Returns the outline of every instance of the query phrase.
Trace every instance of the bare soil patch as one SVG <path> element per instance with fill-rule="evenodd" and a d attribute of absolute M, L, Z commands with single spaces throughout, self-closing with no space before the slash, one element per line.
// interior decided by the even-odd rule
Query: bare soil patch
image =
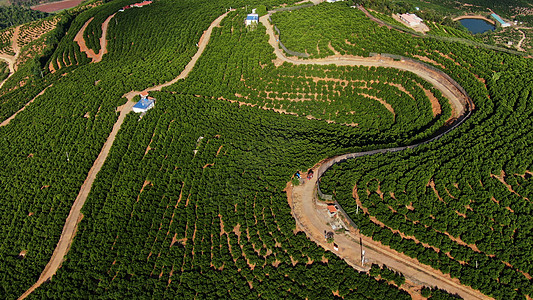
<path fill-rule="evenodd" d="M 63 1 L 48 3 L 32 6 L 31 9 L 35 10 L 49 13 L 53 12 L 74 7 L 82 3 L 85 0 L 65 0 Z"/>

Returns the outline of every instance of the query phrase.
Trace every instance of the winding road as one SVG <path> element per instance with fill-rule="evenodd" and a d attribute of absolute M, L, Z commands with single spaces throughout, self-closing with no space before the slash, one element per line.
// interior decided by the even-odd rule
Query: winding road
<path fill-rule="evenodd" d="M 337 56 L 320 59 L 295 59 L 286 57 L 279 48 L 273 30 L 272 25 L 268 23 L 268 16 L 264 16 L 259 19 L 266 27 L 270 42 L 277 57 L 277 62 L 286 62 L 296 64 L 329 64 L 359 66 L 373 66 L 390 67 L 415 73 L 432 84 L 438 89 L 449 99 L 453 109 L 452 117 L 456 119 L 455 127 L 469 115 L 473 105 L 467 95 L 463 94 L 449 77 L 415 62 L 407 61 L 399 61 L 378 57 L 369 58 L 346 56 Z M 89 194 L 96 176 L 101 169 L 114 142 L 116 136 L 126 116 L 131 110 L 134 104 L 131 99 L 142 91 L 130 91 L 122 96 L 128 99 L 127 103 L 117 109 L 120 114 L 98 157 L 94 162 L 83 184 L 66 220 L 61 236 L 51 258 L 35 284 L 18 299 L 24 299 L 43 283 L 51 279 L 63 262 L 76 232 L 77 226 L 82 217 L 81 210 Z M 439 287 L 469 299 L 486 299 L 487 297 L 472 289 L 464 286 L 448 276 L 401 254 L 366 237 L 362 237 L 367 258 L 379 262 L 384 262 L 389 266 L 404 273 L 406 277 L 414 282 Z M 319 206 L 316 201 L 317 180 L 326 169 L 333 162 L 341 157 L 337 157 L 315 166 L 318 176 L 297 187 L 289 187 L 287 192 L 294 216 L 299 227 L 315 242 L 326 249 L 330 249 L 331 245 L 324 242 L 323 232 L 330 229 L 324 216 L 324 208 Z M 355 268 L 362 270 L 369 269 L 359 265 L 361 252 L 360 237 L 352 234 L 336 235 L 335 241 L 340 246 L 337 254 Z M 203 35 L 198 44 L 198 50 L 184 70 L 173 80 L 144 90 L 145 92 L 158 91 L 188 76 L 191 71 L 208 44 L 213 28 L 219 25 L 228 12 L 215 19 Z M 356 153 L 341 158 L 351 158 L 368 154 L 362 153 Z M 399 151 L 405 148 L 399 149 L 385 149 L 376 151 Z M 100 53 L 105 53 L 105 45 Z M 105 38 L 106 29 L 102 33 Z M 106 21 L 110 21 L 111 15 Z"/>
<path fill-rule="evenodd" d="M 381 57 L 361 57 L 337 55 L 321 59 L 303 59 L 286 57 L 279 47 L 273 27 L 269 22 L 269 14 L 260 18 L 260 22 L 266 27 L 269 38 L 269 42 L 274 49 L 277 58 L 275 62 L 278 65 L 284 62 L 295 64 L 308 64 L 389 67 L 414 73 L 435 86 L 451 103 L 453 121 L 447 130 L 423 142 L 409 146 L 346 154 L 324 160 L 316 165 L 313 169 L 316 176 L 309 180 L 305 180 L 298 186 L 293 187 L 289 181 L 286 189 L 293 216 L 299 229 L 305 232 L 308 237 L 327 250 L 331 250 L 353 267 L 361 271 L 367 271 L 371 262 L 383 264 L 404 274 L 408 280 L 418 285 L 434 286 L 467 299 L 492 299 L 473 288 L 461 284 L 459 280 L 421 263 L 391 248 L 362 235 L 356 234 L 355 228 L 348 226 L 350 230 L 344 234 L 337 234 L 334 239 L 339 249 L 334 251 L 333 246 L 324 239 L 324 232 L 332 231 L 331 223 L 333 219 L 329 215 L 326 205 L 317 202 L 318 180 L 331 166 L 339 162 L 367 155 L 389 152 L 394 152 L 416 147 L 422 144 L 430 142 L 443 136 L 454 129 L 469 117 L 474 104 L 454 80 L 445 74 L 424 64 L 409 60 L 396 61 L 392 59 Z M 342 214 L 342 208 L 338 213 L 342 215 L 345 224 L 349 224 L 349 216 Z M 365 253 L 365 264 L 361 259 L 363 249 Z"/>
<path fill-rule="evenodd" d="M 80 48 L 80 51 L 85 52 L 89 59 L 91 57 L 93 64 L 101 61 L 103 57 L 107 52 L 107 30 L 110 20 L 114 17 L 116 13 L 111 15 L 103 22 L 101 26 L 102 30 L 102 35 L 99 40 L 100 44 L 100 50 L 98 54 L 93 50 L 87 47 L 86 42 L 83 35 L 86 28 L 94 18 L 92 17 L 87 21 L 76 35 L 74 39 L 78 44 Z"/>
<path fill-rule="evenodd" d="M 90 192 L 93 183 L 98 173 L 101 169 L 105 161 L 114 142 L 116 136 L 126 116 L 135 104 L 131 99 L 140 92 L 136 91 L 132 91 L 122 95 L 129 100 L 117 109 L 120 115 L 97 158 L 94 162 L 72 206 L 63 228 L 62 234 L 49 262 L 48 263 L 35 284 L 26 291 L 19 299 L 24 299 L 42 284 L 53 277 L 63 262 L 73 240 L 78 225 L 82 218 L 81 210 Z M 229 11 L 213 21 L 209 27 L 203 34 L 198 44 L 198 50 L 191 60 L 177 77 L 170 81 L 163 84 L 152 87 L 143 91 L 158 91 L 162 88 L 170 85 L 181 79 L 186 78 L 205 49 L 211 35 L 212 29 L 218 26 L 222 20 L 229 12 Z M 103 53 L 107 53 L 103 47 Z M 105 21 L 110 20 L 112 16 Z M 82 31 L 81 36 L 84 36 Z M 105 37 L 105 30 L 103 34 Z"/>

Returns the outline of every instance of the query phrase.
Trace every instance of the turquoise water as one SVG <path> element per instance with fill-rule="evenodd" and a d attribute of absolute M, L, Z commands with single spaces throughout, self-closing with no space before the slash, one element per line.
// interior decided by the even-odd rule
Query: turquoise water
<path fill-rule="evenodd" d="M 495 26 L 491 24 L 484 20 L 478 19 L 463 19 L 459 21 L 461 24 L 474 34 L 488 32 L 486 31 L 491 31 L 495 29 Z"/>

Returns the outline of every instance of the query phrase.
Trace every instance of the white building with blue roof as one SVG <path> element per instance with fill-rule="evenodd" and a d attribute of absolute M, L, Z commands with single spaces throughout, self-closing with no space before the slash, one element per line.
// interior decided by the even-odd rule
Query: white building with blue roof
<path fill-rule="evenodd" d="M 149 97 L 147 92 L 143 93 L 141 93 L 141 99 L 132 107 L 133 112 L 138 113 L 143 113 L 147 111 L 155 106 L 155 98 Z"/>
<path fill-rule="evenodd" d="M 258 14 L 256 13 L 256 9 L 253 9 L 251 14 L 248 14 L 245 21 L 245 25 L 248 26 L 252 24 L 258 24 L 259 18 Z"/>

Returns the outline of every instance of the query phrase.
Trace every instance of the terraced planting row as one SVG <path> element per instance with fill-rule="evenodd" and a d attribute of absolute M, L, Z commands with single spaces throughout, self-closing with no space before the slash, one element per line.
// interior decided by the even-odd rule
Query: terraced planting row
<path fill-rule="evenodd" d="M 3 157 L 0 178 L 6 184 L 0 196 L 2 204 L 1 227 L 0 263 L 4 274 L 0 283 L 0 293 L 8 298 L 18 297 L 35 282 L 49 259 L 57 242 L 70 207 L 91 166 L 117 117 L 114 109 L 122 104 L 121 95 L 134 88 L 142 88 L 153 85 L 150 78 L 170 78 L 182 64 L 169 64 L 165 57 L 153 57 L 139 67 L 144 71 L 131 76 L 132 69 L 136 69 L 142 59 L 129 58 L 128 62 L 111 62 L 81 66 L 68 68 L 46 76 L 41 80 L 32 80 L 29 84 L 6 93 L 2 98 L 1 110 L 3 121 L 22 107 L 43 89 L 52 84 L 50 88 L 6 126 L 1 128 Z M 195 27 L 176 26 L 168 33 L 175 39 L 159 41 L 142 31 L 141 25 L 136 32 L 151 41 L 151 45 L 161 49 L 173 49 L 178 44 L 188 51 L 178 52 L 167 50 L 166 55 L 171 55 L 176 62 L 185 62 L 196 49 L 195 44 L 202 33 L 212 20 L 203 18 Z M 207 9 L 214 15 L 222 13 L 211 6 L 202 6 L 197 3 L 183 3 L 166 10 L 169 16 L 184 10 L 189 12 L 176 20 L 176 24 L 190 23 Z M 145 20 L 160 20 L 160 15 L 146 14 Z M 136 51 L 144 51 L 130 44 L 132 57 L 136 57 Z M 12 77 L 25 76 L 29 73 L 17 73 Z M 133 24 L 122 24 L 127 28 Z"/>
<path fill-rule="evenodd" d="M 423 262 L 461 279 L 464 283 L 498 299 L 509 299 L 531 294 L 531 254 L 528 250 L 531 243 L 531 224 L 527 216 L 531 208 L 531 150 L 528 126 L 530 87 L 522 86 L 519 93 L 510 98 L 508 92 L 508 82 L 523 81 L 523 77 L 508 76 L 492 88 L 491 94 L 496 104 L 495 110 L 487 120 L 481 121 L 477 130 L 456 137 L 462 144 L 454 142 L 425 146 L 420 150 L 400 154 L 361 158 L 333 168 L 322 179 L 321 188 L 334 193 L 337 199 L 355 221 L 363 234 L 370 236 Z M 504 108 L 509 105 L 515 108 L 513 112 Z M 357 204 L 361 209 L 357 214 Z"/>
<path fill-rule="evenodd" d="M 178 93 L 209 95 L 216 99 L 222 99 L 279 111 L 358 127 L 364 131 L 380 130 L 389 135 L 398 135 L 405 139 L 422 132 L 427 135 L 441 127 L 451 114 L 450 106 L 438 90 L 434 89 L 432 85 L 411 73 L 388 68 L 313 65 L 301 66 L 286 64 L 276 67 L 272 61 L 275 59 L 263 26 L 259 26 L 253 31 L 246 30 L 242 23 L 243 13 L 236 13 L 227 17 L 222 28 L 216 28 L 206 52 L 200 59 L 196 67 L 190 75 L 190 80 L 180 81 L 167 89 Z"/>
<path fill-rule="evenodd" d="M 324 158 L 343 153 L 400 144 L 431 135 L 449 119 L 450 108 L 437 91 L 415 76 L 384 69 L 288 66 L 275 67 L 261 24 L 255 31 L 243 30 L 243 11 L 231 13 L 220 29 L 215 30 L 212 42 L 190 76 L 164 92 L 154 93 L 158 104 L 142 118 L 129 114 L 87 201 L 75 240 L 63 266 L 52 280 L 36 290 L 36 297 L 59 298 L 69 295 L 81 298 L 97 297 L 262 298 L 409 298 L 409 294 L 386 282 L 355 271 L 336 256 L 310 242 L 302 232 L 297 234 L 283 188 L 296 170 L 304 170 Z M 16 297 L 38 278 L 55 245 L 67 212 L 117 116 L 114 108 L 124 103 L 120 96 L 129 90 L 140 90 L 174 78 L 196 51 L 195 44 L 208 24 L 224 11 L 224 6 L 238 7 L 244 3 L 174 2 L 162 0 L 134 13 L 119 13 L 109 27 L 109 52 L 100 64 L 88 64 L 78 53 L 73 37 L 87 20 L 98 14 L 107 15 L 125 2 L 114 2 L 78 15 L 50 61 L 55 73 L 46 75 L 43 81 L 54 85 L 7 126 L 0 128 L 4 157 L 0 171 L 0 182 L 6 182 L 2 200 L 0 262 L 5 273 L 0 282 L 0 290 L 8 298 Z M 449 209 L 421 191 L 424 187 L 416 180 L 413 186 L 405 180 L 421 178 L 424 185 L 439 172 L 434 162 L 448 166 L 432 182 L 460 183 L 460 190 L 478 186 L 449 179 L 457 164 L 495 159 L 496 163 L 478 166 L 492 171 L 496 179 L 504 161 L 507 174 L 518 173 L 525 180 L 509 183 L 515 193 L 524 195 L 518 184 L 526 186 L 531 158 L 527 133 L 515 127 L 530 124 L 519 117 L 513 120 L 512 109 L 520 110 L 519 116 L 529 115 L 529 73 L 512 75 L 507 69 L 529 69 L 529 63 L 514 57 L 439 43 L 424 46 L 394 32 L 383 41 L 361 39 L 361 44 L 386 43 L 391 36 L 400 39 L 391 50 L 397 54 L 419 55 L 440 65 L 468 89 L 481 111 L 459 131 L 464 135 L 459 148 L 447 137 L 422 149 L 404 153 L 387 168 L 389 155 L 367 159 L 385 160 L 366 167 L 369 171 L 361 178 L 349 163 L 322 179 L 352 215 L 355 202 L 350 193 L 356 177 L 361 190 L 359 203 L 364 213 L 376 213 L 375 219 L 361 213 L 352 217 L 361 223 L 361 231 L 397 247 L 398 235 L 387 240 L 388 232 L 402 218 L 390 214 L 405 212 L 414 238 L 433 243 L 432 236 L 447 231 L 449 225 L 435 225 L 436 213 L 450 215 Z M 514 259 L 500 244 L 491 250 L 477 232 L 469 235 L 472 224 L 484 221 L 488 200 L 477 206 L 475 195 L 461 212 L 467 229 L 456 234 L 464 241 L 473 243 L 483 252 L 472 254 L 440 235 L 437 255 L 406 238 L 410 254 L 418 253 L 421 261 L 448 272 L 487 294 L 506 299 L 530 294 L 527 278 L 527 255 Z M 508 151 L 495 141 L 493 151 L 477 159 L 474 153 L 478 141 L 494 141 L 483 136 L 507 133 Z M 507 238 L 516 239 L 515 250 L 529 243 L 527 232 L 518 230 L 524 219 L 503 213 L 511 219 Z M 363 109 L 371 105 L 357 128 L 334 123 L 355 122 L 355 118 L 341 113 Z M 494 199 L 527 216 L 528 202 L 506 203 L 503 195 Z M 483 235 L 508 221 L 499 220 L 476 229 Z M 372 276 L 399 280 L 385 269 L 373 270 Z M 15 108 L 22 98 L 11 96 L 0 108 Z M 415 201 L 406 207 L 409 213 L 399 207 L 411 197 L 420 197 L 422 205 Z M 393 114 L 384 103 L 394 111 L 393 121 L 371 123 L 376 119 Z M 506 126 L 494 121 L 494 115 L 511 119 Z M 275 108 L 299 115 L 282 114 L 258 108 Z M 505 100 L 504 91 L 515 92 L 516 100 Z M 335 37 L 333 47 L 345 39 L 343 31 Z M 453 194 L 442 200 L 447 205 L 460 196 Z M 449 159 L 431 155 L 448 150 Z M 335 121 L 330 123 L 300 117 L 308 116 Z M 507 153 L 517 154 L 518 161 L 509 162 Z M 13 91 L 31 94 L 37 87 Z M 402 181 L 397 190 L 389 177 Z M 411 155 L 426 155 L 422 163 Z M 86 39 L 99 38 L 93 30 Z M 391 202 L 392 212 L 381 212 Z M 446 244 L 455 252 L 446 256 Z M 406 225 L 396 225 L 408 235 Z M 441 108 L 440 114 L 433 109 L 437 102 Z M 427 236 L 419 235 L 421 223 Z M 364 91 L 358 102 L 351 100 Z M 365 183 L 370 195 L 364 198 Z M 354 47 L 360 53 L 369 49 Z M 482 182 L 490 190 L 490 182 Z M 156 34 L 165 28 L 165 35 Z"/>
<path fill-rule="evenodd" d="M 312 246 L 302 234 L 293 234 L 294 224 L 282 189 L 295 168 L 306 169 L 314 160 L 378 140 L 375 132 L 358 132 L 349 127 L 285 115 L 213 100 L 209 92 L 206 99 L 158 93 L 158 108 L 139 121 L 137 116 L 128 116 L 109 161 L 97 180 L 83 220 L 77 235 L 81 239 L 98 237 L 101 242 L 115 244 L 118 251 L 115 255 L 113 245 L 104 256 L 96 243 L 75 243 L 63 267 L 52 281 L 36 291 L 38 296 L 56 296 L 68 290 L 82 297 L 95 293 L 110 296 L 158 294 L 170 291 L 189 295 L 193 292 L 208 295 L 228 293 L 227 284 L 231 282 L 231 293 L 254 294 L 269 298 L 289 295 L 326 297 L 337 294 L 380 298 L 383 294 L 406 299 L 407 294 L 386 283 L 358 273 L 332 255 Z M 4 194 L 19 199 L 31 199 L 5 207 L 5 240 L 17 241 L 3 246 L 7 276 L 2 283 L 3 293 L 12 297 L 36 278 L 53 249 L 67 211 L 79 186 L 116 118 L 114 108 L 121 104 L 118 96 L 129 88 L 142 88 L 176 75 L 176 69 L 186 61 L 202 31 L 182 26 L 176 28 L 182 35 L 170 34 L 155 40 L 149 31 L 161 26 L 163 11 L 180 23 L 203 25 L 187 21 L 211 8 L 184 3 L 182 8 L 162 2 L 153 8 L 157 13 L 146 11 L 144 16 L 123 14 L 110 28 L 109 59 L 97 64 L 72 66 L 47 76 L 60 79 L 5 128 L 5 132 L 15 132 L 23 126 L 26 134 L 10 141 L 8 153 L 20 153 L 16 160 L 6 156 L 5 176 L 10 175 L 10 189 Z M 106 239 L 100 230 L 107 228 L 114 232 L 118 227 L 132 228 L 135 237 L 141 232 L 148 234 L 145 244 L 131 237 Z M 412 87 L 406 86 L 403 91 L 394 83 L 389 89 L 406 100 L 415 101 L 406 94 L 421 92 L 419 79 L 410 77 Z M 137 182 L 130 177 L 145 173 L 148 169 L 120 172 L 138 161 L 150 168 L 150 176 L 142 180 L 139 191 L 129 190 Z M 130 43 L 149 38 L 151 48 L 158 44 L 159 52 L 151 54 L 150 61 L 144 62 L 145 43 Z M 172 199 L 159 193 L 145 202 L 140 200 L 159 189 L 160 177 L 176 180 L 160 189 Z M 150 269 L 143 263 L 122 265 L 119 261 L 130 261 L 136 254 L 155 263 Z M 231 281 L 208 285 L 188 285 L 193 280 L 207 281 L 213 278 L 227 278 Z M 104 260 L 95 264 L 105 269 L 87 273 L 84 263 L 94 264 L 97 256 Z M 432 119 L 431 105 L 428 101 L 415 107 Z M 125 212 L 118 205 L 136 205 L 141 205 L 139 213 Z M 330 280 L 323 280 L 324 270 L 328 270 L 340 281 L 332 285 Z M 106 191 L 116 188 L 122 190 L 111 203 Z M 94 287 L 105 283 L 116 288 L 112 295 L 105 289 Z M 19 169 L 20 174 L 13 177 L 13 168 L 23 161 L 29 164 Z M 338 141 L 334 148 L 320 146 L 324 140 Z M 20 182 L 34 182 L 21 195 Z M 96 214 L 113 211 L 105 223 Z M 187 42 L 169 41 L 168 36 L 182 36 Z M 136 151 L 129 161 L 121 151 Z M 235 117 L 241 114 L 238 124 L 248 124 L 235 129 Z M 314 147 L 313 151 L 306 153 L 299 151 L 305 147 Z M 142 285 L 146 292 L 127 288 Z M 29 224 L 15 229 L 12 225 L 22 222 Z M 155 23 L 143 31 L 133 26 L 143 26 Z M 88 228 L 100 228 L 90 237 Z M 28 176 L 38 170 L 39 177 L 32 179 Z M 35 125 L 34 131 L 26 127 L 29 121 Z M 148 23 L 134 23 L 140 16 Z M 7 217 L 7 211 L 17 211 L 16 215 Z M 290 153 L 291 157 L 284 161 L 279 158 Z M 264 121 L 270 119 L 272 124 L 265 128 Z M 131 76 L 131 69 L 143 70 Z M 206 272 L 198 278 L 198 268 Z M 280 291 L 272 287 L 288 285 Z M 225 206 L 220 206 L 220 199 L 226 199 Z M 93 252 L 91 260 L 83 254 Z M 287 283 L 284 275 L 290 276 L 292 281 Z M 60 73 L 75 70 L 63 77 Z M 133 241 L 140 249 L 131 248 Z M 123 57 L 124 53 L 132 53 L 131 57 Z M 136 220 L 147 216 L 146 222 Z M 79 140 L 78 135 L 91 140 Z M 173 274 L 179 275 L 174 284 Z M 312 282 L 317 288 L 308 289 Z M 18 285 L 10 284 L 16 278 Z"/>
<path fill-rule="evenodd" d="M 55 28 L 61 17 L 56 15 L 45 19 L 39 20 L 22 25 L 20 29 L 19 38 L 17 42 L 19 47 L 21 48 L 25 46 L 30 43 L 30 42 L 39 38 L 43 35 L 49 32 Z"/>
<path fill-rule="evenodd" d="M 0 52 L 1 54 L 14 55 L 14 52 L 12 46 L 12 38 L 14 30 L 14 27 L 10 27 L 1 31 L 0 32 Z"/>
<path fill-rule="evenodd" d="M 157 107 L 146 114 L 139 123 L 137 115 L 128 116 L 83 210 L 84 216 L 66 262 L 52 281 L 36 291 L 38 297 L 55 297 L 66 293 L 86 297 L 91 296 L 121 298 L 125 297 L 234 298 L 257 297 L 277 299 L 281 297 L 300 298 L 330 298 L 336 295 L 353 298 L 380 298 L 384 296 L 408 300 L 408 294 L 387 283 L 357 272 L 332 254 L 310 243 L 304 234 L 294 234 L 294 224 L 284 192 L 285 182 L 296 166 L 308 164 L 331 151 L 320 146 L 320 140 L 333 129 L 339 132 L 353 131 L 348 127 L 310 120 L 202 97 L 153 93 L 158 100 Z M 304 152 L 297 150 L 304 145 L 311 150 Z"/>
<path fill-rule="evenodd" d="M 301 47 L 291 50 L 312 52 L 317 49 L 312 40 L 330 39 L 336 51 L 362 55 L 369 49 L 380 49 L 385 42 L 394 40 L 387 52 L 419 58 L 444 70 L 462 85 L 474 101 L 476 110 L 470 120 L 441 140 L 404 152 L 359 158 L 334 167 L 322 179 L 321 188 L 335 197 L 357 224 L 363 234 L 368 236 L 457 278 L 462 282 L 498 299 L 513 299 L 531 295 L 531 253 L 527 250 L 532 241 L 527 215 L 531 209 L 529 180 L 532 167 L 529 130 L 531 109 L 531 73 L 515 70 L 531 70 L 531 61 L 516 56 L 472 48 L 461 45 L 411 37 L 380 27 L 370 39 L 359 36 L 359 43 L 350 43 L 351 48 L 347 51 L 345 45 L 365 23 L 358 12 L 340 4 L 317 6 L 271 17 L 282 32 L 282 39 L 285 44 L 298 41 Z M 348 23 L 358 21 L 363 25 L 351 31 L 337 30 L 337 36 L 329 35 L 323 25 L 340 19 Z M 308 24 L 306 17 L 311 13 L 325 16 L 324 20 L 314 22 L 314 29 L 301 32 Z M 333 11 L 341 15 L 334 18 Z M 337 28 L 330 23 L 328 27 Z"/>

